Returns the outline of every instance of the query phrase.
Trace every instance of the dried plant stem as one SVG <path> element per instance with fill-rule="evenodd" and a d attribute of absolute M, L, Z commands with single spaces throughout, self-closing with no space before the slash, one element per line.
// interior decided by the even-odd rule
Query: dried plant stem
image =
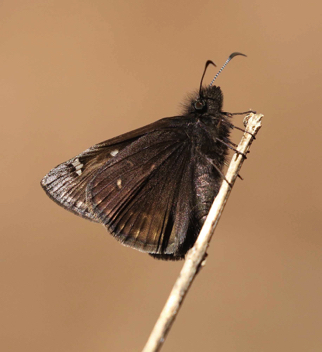
<path fill-rule="evenodd" d="M 205 263 L 206 252 L 210 241 L 216 226 L 220 218 L 232 188 L 226 182 L 222 182 L 222 185 L 218 194 L 214 201 L 196 242 L 194 246 L 187 254 L 183 267 L 166 303 L 142 352 L 154 352 L 159 351 L 169 331 L 183 301 L 193 281 L 199 270 Z M 264 115 L 258 114 L 251 114 L 245 117 L 244 124 L 247 123 L 245 132 L 236 150 L 245 155 L 248 151 L 253 140 L 252 136 L 256 135 L 261 126 L 261 120 Z M 244 160 L 243 156 L 239 153 L 235 153 L 227 170 L 226 179 L 231 185 L 233 185 Z"/>

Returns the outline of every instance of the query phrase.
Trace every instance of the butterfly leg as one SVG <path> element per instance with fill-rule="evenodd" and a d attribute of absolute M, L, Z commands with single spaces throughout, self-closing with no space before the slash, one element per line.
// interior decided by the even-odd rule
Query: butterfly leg
<path fill-rule="evenodd" d="M 256 114 L 256 111 L 252 110 L 248 110 L 250 111 L 242 112 L 232 113 L 224 112 L 222 113 L 229 117 L 231 117 L 235 115 L 243 115 L 247 114 L 252 113 Z"/>
<path fill-rule="evenodd" d="M 242 132 L 247 133 L 251 135 L 253 139 L 256 139 L 256 137 L 251 133 L 247 131 L 246 131 L 243 129 L 234 125 L 231 123 L 223 119 L 222 118 L 221 122 L 226 125 L 232 129 L 236 129 L 242 131 Z"/>
<path fill-rule="evenodd" d="M 239 130 L 245 133 L 245 132 L 249 134 L 254 138 L 252 139 L 256 139 L 254 135 L 249 132 L 245 131 L 244 129 L 240 128 L 225 120 L 222 120 L 223 123 L 230 127 L 230 128 Z M 231 117 L 235 115 L 242 115 L 252 113 L 256 114 L 256 111 L 250 110 L 249 111 L 237 113 L 233 113 L 223 112 L 221 113 L 228 117 Z"/>
<path fill-rule="evenodd" d="M 224 137 L 223 140 L 227 143 L 231 145 L 236 148 L 238 147 L 238 145 L 231 141 L 227 138 Z"/>
<path fill-rule="evenodd" d="M 242 176 L 238 173 L 237 176 L 239 178 L 242 180 L 244 180 Z M 224 162 L 224 165 L 227 167 L 230 165 L 226 162 Z"/>
<path fill-rule="evenodd" d="M 216 138 L 217 141 L 223 144 L 230 149 L 236 152 L 237 154 L 242 155 L 243 158 L 246 159 L 247 159 L 247 156 L 243 153 L 239 151 L 235 148 L 231 147 L 229 144 L 218 138 Z"/>

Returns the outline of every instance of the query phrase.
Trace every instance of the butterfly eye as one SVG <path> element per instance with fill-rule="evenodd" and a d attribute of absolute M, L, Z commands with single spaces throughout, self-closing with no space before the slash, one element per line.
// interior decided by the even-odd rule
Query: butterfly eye
<path fill-rule="evenodd" d="M 194 102 L 194 107 L 195 109 L 200 111 L 204 109 L 206 105 L 205 101 L 201 100 L 198 100 Z"/>

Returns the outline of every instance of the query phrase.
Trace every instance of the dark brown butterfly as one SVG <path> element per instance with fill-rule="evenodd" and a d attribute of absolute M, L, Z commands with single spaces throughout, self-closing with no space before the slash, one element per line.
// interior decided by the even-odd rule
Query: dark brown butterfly
<path fill-rule="evenodd" d="M 208 87 L 202 87 L 202 82 L 208 65 L 214 63 L 207 61 L 198 90 L 186 105 L 182 115 L 168 118 L 164 118 L 146 126 L 97 144 L 53 169 L 42 179 L 41 184 L 48 195 L 61 206 L 87 219 L 101 223 L 123 244 L 148 253 L 157 258 L 166 259 L 181 259 L 193 245 L 196 239 L 224 177 L 222 171 L 230 145 L 229 134 L 233 126 L 228 120 L 232 114 L 222 112 L 223 96 L 220 87 L 211 85 L 222 70 L 233 57 L 242 53 L 232 53 Z"/>

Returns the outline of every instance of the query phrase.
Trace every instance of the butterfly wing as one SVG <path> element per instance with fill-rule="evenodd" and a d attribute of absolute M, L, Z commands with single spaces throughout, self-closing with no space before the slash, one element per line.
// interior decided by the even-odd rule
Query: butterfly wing
<path fill-rule="evenodd" d="M 192 137 L 191 129 L 195 119 L 184 116 L 161 119 L 144 127 L 93 146 L 77 156 L 59 165 L 48 173 L 40 183 L 48 195 L 60 205 L 74 213 L 90 220 L 103 223 L 114 236 L 124 244 L 163 259 L 178 259 L 183 258 L 188 249 L 193 245 L 217 190 L 214 186 L 220 177 L 207 158 L 200 150 L 198 139 Z M 209 148 L 212 142 L 211 138 L 204 142 Z"/>
<path fill-rule="evenodd" d="M 121 151 L 139 138 L 153 131 L 162 129 L 166 125 L 167 121 L 172 119 L 176 120 L 176 117 L 173 118 L 163 119 L 138 129 L 95 145 L 91 147 L 75 157 L 59 165 L 53 169 L 42 179 L 41 184 L 47 195 L 60 205 L 77 215 L 93 221 L 98 221 L 95 216 L 88 208 L 86 201 L 86 187 L 96 173 L 106 162 L 114 157 Z"/>
<path fill-rule="evenodd" d="M 87 199 L 93 213 L 121 243 L 142 251 L 173 259 L 182 257 L 189 248 L 183 249 L 186 245 L 186 238 L 197 238 L 192 214 L 193 204 L 193 181 L 194 165 L 192 161 L 193 145 L 184 129 L 181 121 L 180 128 L 167 128 L 151 132 L 137 140 L 121 151 L 101 168 L 88 186 L 87 193 Z"/>

